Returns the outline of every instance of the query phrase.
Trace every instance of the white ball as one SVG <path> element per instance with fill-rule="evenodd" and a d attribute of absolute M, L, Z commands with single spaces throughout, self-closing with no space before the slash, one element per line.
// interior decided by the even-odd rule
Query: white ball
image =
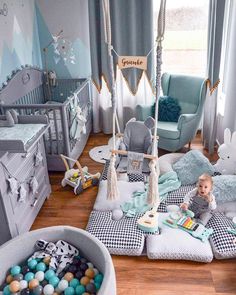
<path fill-rule="evenodd" d="M 20 286 L 20 290 L 22 290 L 28 287 L 28 282 L 26 280 L 22 280 L 19 282 Z"/>
<path fill-rule="evenodd" d="M 43 271 L 39 271 L 35 273 L 35 279 L 36 279 L 40 282 L 44 280 L 44 277 L 45 275 Z"/>
<path fill-rule="evenodd" d="M 95 276 L 100 272 L 96 269 L 96 268 L 93 269 Z"/>
<path fill-rule="evenodd" d="M 54 287 L 50 284 L 46 284 L 48 285 L 45 285 L 43 289 L 43 293 L 46 295 L 52 295 L 54 291 Z"/>
<path fill-rule="evenodd" d="M 59 290 L 64 291 L 68 286 L 68 281 L 64 279 L 62 279 L 59 283 L 57 287 Z"/>
<path fill-rule="evenodd" d="M 92 263 L 90 262 L 87 263 L 87 264 L 89 268 L 93 269 L 94 267 Z"/>

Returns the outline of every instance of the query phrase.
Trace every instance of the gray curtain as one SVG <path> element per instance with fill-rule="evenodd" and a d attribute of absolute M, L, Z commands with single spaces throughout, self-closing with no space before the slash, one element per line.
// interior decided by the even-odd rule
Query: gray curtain
<path fill-rule="evenodd" d="M 153 34 L 153 0 L 110 0 L 111 27 L 112 43 L 114 49 L 120 56 L 125 55 L 130 56 L 128 55 L 146 56 L 154 45 Z M 98 90 L 101 89 L 101 79 L 103 75 L 108 85 L 109 89 L 111 89 L 111 80 L 109 75 L 108 60 L 108 54 L 107 47 L 104 41 L 104 28 L 102 10 L 102 0 L 89 0 L 89 8 L 90 42 L 91 54 L 92 74 L 92 78 Z M 142 70 L 132 68 L 128 69 L 122 70 L 123 75 L 126 80 L 131 91 L 135 94 L 142 74 Z M 152 52 L 148 58 L 148 64 L 147 75 L 149 80 L 153 81 L 154 70 L 153 63 L 154 52 Z M 116 69 L 117 57 L 113 51 L 114 63 L 114 69 Z"/>
<path fill-rule="evenodd" d="M 217 103 L 217 86 L 219 82 L 219 75 L 221 54 L 222 40 L 224 18 L 225 6 L 225 0 L 209 0 L 209 5 L 208 36 L 207 64 L 207 76 L 209 80 L 207 96 L 205 104 L 204 112 L 203 129 L 203 139 L 204 147 L 208 149 L 210 153 L 213 153 L 216 139 Z"/>

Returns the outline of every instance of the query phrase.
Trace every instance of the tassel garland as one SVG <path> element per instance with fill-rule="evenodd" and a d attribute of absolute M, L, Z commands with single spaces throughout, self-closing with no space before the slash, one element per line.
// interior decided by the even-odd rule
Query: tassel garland
<path fill-rule="evenodd" d="M 150 172 L 149 181 L 149 185 L 147 199 L 148 204 L 158 207 L 160 203 L 158 187 L 159 170 L 158 172 L 156 168 L 157 161 L 155 160 L 151 160 L 149 164 Z"/>
<path fill-rule="evenodd" d="M 110 160 L 110 164 L 108 169 L 107 184 L 107 199 L 110 200 L 115 200 L 119 199 L 119 193 L 117 185 L 117 176 L 115 167 L 116 157 L 115 155 L 112 155 Z"/>

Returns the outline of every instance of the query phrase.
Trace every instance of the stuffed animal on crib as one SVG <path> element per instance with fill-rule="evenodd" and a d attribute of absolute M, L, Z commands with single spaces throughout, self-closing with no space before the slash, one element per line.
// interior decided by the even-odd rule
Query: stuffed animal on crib
<path fill-rule="evenodd" d="M 52 86 L 55 87 L 56 85 L 56 77 L 57 79 L 56 72 L 52 70 L 48 72 L 49 83 L 51 87 Z"/>
<path fill-rule="evenodd" d="M 224 143 L 218 147 L 218 154 L 219 158 L 215 165 L 214 166 L 216 171 L 222 174 L 229 175 L 231 175 L 236 174 L 236 131 L 234 131 L 231 137 L 231 133 L 230 129 L 226 128 L 224 131 Z"/>

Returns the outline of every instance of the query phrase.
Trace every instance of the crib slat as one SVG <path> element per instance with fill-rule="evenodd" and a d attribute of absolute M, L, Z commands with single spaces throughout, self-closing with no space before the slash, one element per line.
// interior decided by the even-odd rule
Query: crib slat
<path fill-rule="evenodd" d="M 57 154 L 59 154 L 59 134 L 58 127 L 57 123 L 58 125 L 57 118 L 57 113 L 55 109 L 53 109 L 53 119 L 55 128 L 56 140 L 56 146 Z"/>

